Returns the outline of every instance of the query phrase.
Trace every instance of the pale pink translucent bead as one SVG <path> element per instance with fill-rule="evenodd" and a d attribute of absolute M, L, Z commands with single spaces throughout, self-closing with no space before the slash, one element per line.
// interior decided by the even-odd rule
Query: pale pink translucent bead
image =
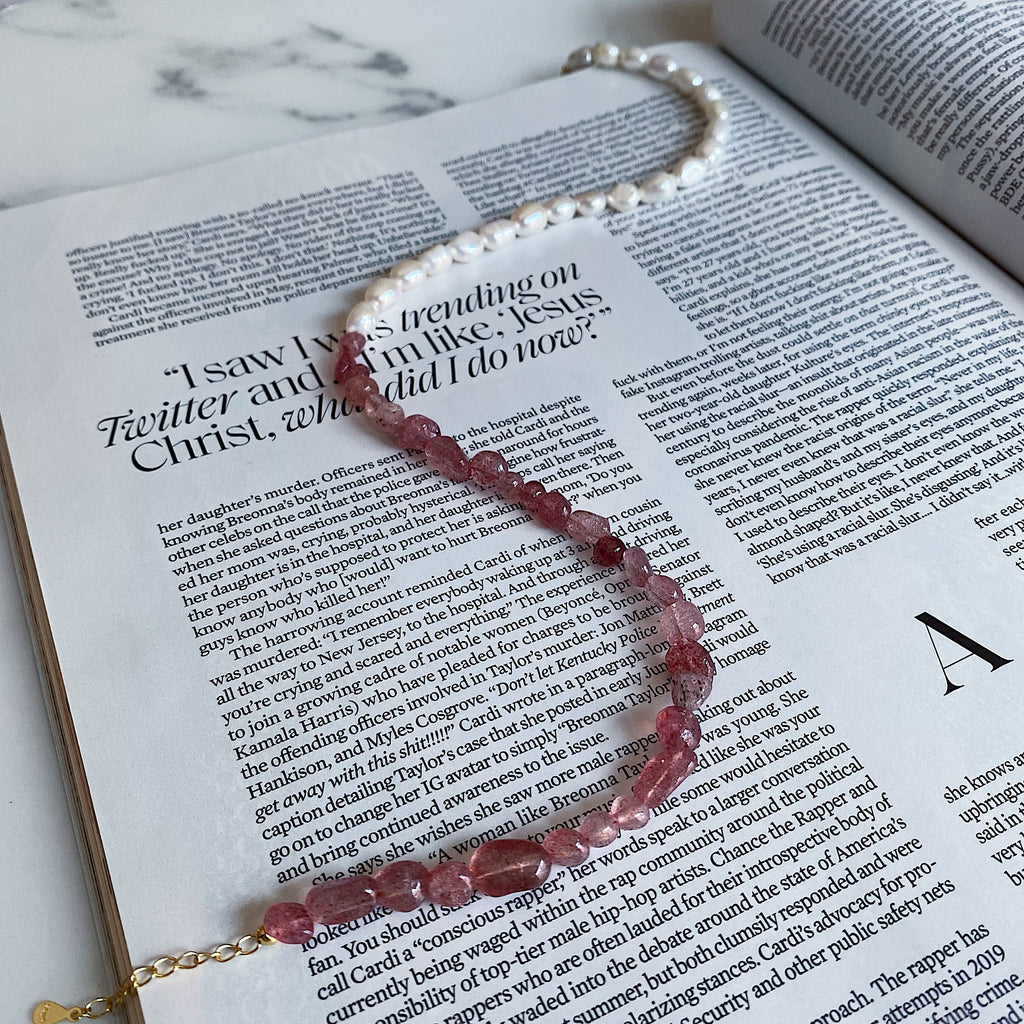
<path fill-rule="evenodd" d="M 426 896 L 431 901 L 445 907 L 456 908 L 464 905 L 472 898 L 473 886 L 469 869 L 465 863 L 451 861 L 443 864 L 428 873 L 425 885 Z"/>
<path fill-rule="evenodd" d="M 340 363 L 336 367 L 334 379 L 335 383 L 340 385 L 344 384 L 349 380 L 356 377 L 366 377 L 370 375 L 371 371 L 367 364 L 360 362 L 355 362 L 350 364 L 343 368 Z"/>
<path fill-rule="evenodd" d="M 631 585 L 643 589 L 652 574 L 652 570 L 648 557 L 643 549 L 637 546 L 633 546 L 626 549 L 623 555 L 623 561 L 628 580 Z"/>
<path fill-rule="evenodd" d="M 302 944 L 313 937 L 315 924 L 303 904 L 291 902 L 282 902 L 270 906 L 264 914 L 263 926 L 268 935 L 280 942 L 288 944 Z"/>
<path fill-rule="evenodd" d="M 356 876 L 330 880 L 314 886 L 306 896 L 305 908 L 310 917 L 319 924 L 332 925 L 349 922 L 371 914 L 377 907 L 376 894 L 372 879 L 367 876 Z"/>
<path fill-rule="evenodd" d="M 559 491 L 548 491 L 539 497 L 536 510 L 536 515 L 541 524 L 553 530 L 558 531 L 563 530 L 572 509 L 569 502 Z"/>
<path fill-rule="evenodd" d="M 361 406 L 364 400 L 370 395 L 379 393 L 379 387 L 374 379 L 364 376 L 358 376 L 348 379 L 344 386 L 345 397 L 352 403 Z"/>
<path fill-rule="evenodd" d="M 571 513 L 566 523 L 565 529 L 567 534 L 572 538 L 586 544 L 592 545 L 602 537 L 610 534 L 610 523 L 607 518 L 585 510 L 578 510 Z"/>
<path fill-rule="evenodd" d="M 472 478 L 482 486 L 494 486 L 508 470 L 507 462 L 501 454 L 494 451 L 485 450 L 477 453 L 470 459 L 470 470 Z"/>
<path fill-rule="evenodd" d="M 428 440 L 423 448 L 428 466 L 455 482 L 466 482 L 470 477 L 469 461 L 465 453 L 456 441 L 452 437 L 445 435 L 439 435 Z"/>
<path fill-rule="evenodd" d="M 429 871 L 421 864 L 413 861 L 404 860 L 393 862 L 380 869 L 373 877 L 373 881 L 378 903 L 388 909 L 405 912 L 413 911 L 422 904 L 426 896 L 425 885 Z"/>
<path fill-rule="evenodd" d="M 588 858 L 590 851 L 590 844 L 587 839 L 576 830 L 568 829 L 556 829 L 546 835 L 542 844 L 545 851 L 551 858 L 554 863 L 563 866 L 573 867 L 581 864 Z"/>
<path fill-rule="evenodd" d="M 696 755 L 689 747 L 684 746 L 675 750 L 662 750 L 653 755 L 647 762 L 633 786 L 633 795 L 651 809 L 656 808 L 692 773 L 696 763 Z"/>
<path fill-rule="evenodd" d="M 670 577 L 658 574 L 651 574 L 644 585 L 645 593 L 652 602 L 663 608 L 667 607 L 675 602 L 684 598 L 683 591 L 677 582 Z"/>
<path fill-rule="evenodd" d="M 705 621 L 698 607 L 690 601 L 683 599 L 672 603 L 663 610 L 659 618 L 659 627 L 662 634 L 670 644 L 678 643 L 684 640 L 698 640 L 703 636 L 705 629 Z"/>
<path fill-rule="evenodd" d="M 405 418 L 404 410 L 396 403 L 386 400 L 380 394 L 367 396 L 363 404 L 364 412 L 377 427 L 390 437 L 396 438 L 400 435 Z"/>
<path fill-rule="evenodd" d="M 512 502 L 516 501 L 524 483 L 523 477 L 519 473 L 513 472 L 507 472 L 497 481 L 496 489 L 499 495 L 507 501 Z"/>
<path fill-rule="evenodd" d="M 641 828 L 647 825 L 650 819 L 650 809 L 641 801 L 632 795 L 623 795 L 615 798 L 611 805 L 609 813 L 616 821 L 621 830 L 632 830 Z"/>
<path fill-rule="evenodd" d="M 607 846 L 617 838 L 619 833 L 619 826 L 615 818 L 606 811 L 596 810 L 584 815 L 578 830 L 590 844 L 592 847 L 599 848 Z"/>
<path fill-rule="evenodd" d="M 469 865 L 471 878 L 475 888 L 486 895 L 497 897 L 537 888 L 548 879 L 552 861 L 541 845 L 525 840 L 501 839 L 486 842 L 474 852 Z"/>
<path fill-rule="evenodd" d="M 671 705 L 659 711 L 656 721 L 656 729 L 659 741 L 666 750 L 675 750 L 685 745 L 694 750 L 699 745 L 701 737 L 701 728 L 698 720 L 692 711 L 680 706 Z"/>
<path fill-rule="evenodd" d="M 545 486 L 540 481 L 531 480 L 524 483 L 518 494 L 518 500 L 523 507 L 530 511 L 536 511 L 540 498 L 546 491 Z"/>
<path fill-rule="evenodd" d="M 672 690 L 672 701 L 676 705 L 694 712 L 704 703 L 711 692 L 715 667 L 710 655 L 702 645 L 694 640 L 685 639 L 670 645 L 665 655 L 665 661 Z"/>
<path fill-rule="evenodd" d="M 350 352 L 353 356 L 357 356 L 362 353 L 365 347 L 367 338 L 361 333 L 356 331 L 347 331 L 339 338 L 338 348 L 339 352 L 346 351 Z"/>
<path fill-rule="evenodd" d="M 403 446 L 415 451 L 423 450 L 426 443 L 432 438 L 440 435 L 440 428 L 436 422 L 420 414 L 414 414 L 406 417 L 400 435 L 400 441 Z"/>

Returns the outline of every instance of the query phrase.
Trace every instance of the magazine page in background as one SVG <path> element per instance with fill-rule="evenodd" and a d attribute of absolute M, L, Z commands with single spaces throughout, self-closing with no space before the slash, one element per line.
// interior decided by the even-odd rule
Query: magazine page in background
<path fill-rule="evenodd" d="M 390 394 L 436 419 L 472 450 L 493 446 L 583 507 L 608 515 L 703 607 L 719 675 L 707 706 L 699 772 L 641 829 L 534 891 L 449 912 L 434 905 L 322 931 L 306 950 L 281 949 L 145 988 L 148 1021 L 265 1012 L 282 1019 L 436 1021 L 807 1019 L 1003 1005 L 1017 986 L 1019 681 L 1014 624 L 1022 593 L 1011 550 L 1020 471 L 1015 404 L 1020 302 L 1008 283 L 722 58 L 702 49 L 678 49 L 726 91 L 737 124 L 731 159 L 678 204 L 608 222 L 576 221 L 425 285 L 392 319 L 370 356 Z M 658 166 L 692 128 L 688 109 L 649 84 L 589 73 L 403 126 L 309 143 L 150 183 L 13 212 L 4 222 L 34 272 L 19 279 L 0 408 L 129 948 L 135 961 L 250 931 L 267 902 L 301 897 L 311 883 L 401 858 L 466 860 L 486 838 L 536 836 L 626 793 L 652 747 L 652 721 L 668 690 L 654 610 L 613 571 L 479 491 L 441 480 L 349 418 L 327 381 L 339 289 L 423 245 L 520 198 L 637 174 L 625 138 Z M 54 320 L 66 325 L 58 360 L 36 361 L 43 279 Z M 74 507 L 74 536 L 51 512 Z"/>
<path fill-rule="evenodd" d="M 732 54 L 1011 273 L 1024 282 L 1024 248 L 1021 244 L 1024 185 L 1020 156 L 1024 142 L 1021 74 L 1024 15 L 1019 4 L 980 3 L 975 0 L 896 0 L 882 4 L 866 4 L 853 0 L 714 0 L 713 15 L 716 38 Z"/>

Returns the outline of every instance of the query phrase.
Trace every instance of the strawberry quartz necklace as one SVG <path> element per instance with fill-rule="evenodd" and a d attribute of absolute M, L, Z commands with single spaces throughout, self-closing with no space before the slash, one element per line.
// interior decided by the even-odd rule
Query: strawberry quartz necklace
<path fill-rule="evenodd" d="M 339 340 L 335 380 L 350 405 L 357 407 L 383 436 L 400 448 L 422 453 L 431 469 L 458 483 L 470 481 L 529 511 L 540 524 L 591 547 L 593 560 L 601 567 L 621 566 L 629 583 L 660 609 L 659 629 L 668 646 L 665 655 L 672 702 L 658 713 L 655 725 L 660 746 L 645 763 L 629 793 L 616 796 L 607 808 L 586 812 L 575 827 L 554 828 L 540 841 L 501 839 L 481 843 L 467 863 L 448 861 L 430 870 L 418 861 L 402 860 L 388 864 L 372 875 L 350 874 L 313 885 L 303 902 L 279 902 L 268 907 L 256 931 L 209 951 L 166 956 L 134 969 L 114 994 L 68 1008 L 49 1001 L 38 1004 L 32 1016 L 35 1024 L 98 1018 L 108 1014 L 149 981 L 214 960 L 224 962 L 276 943 L 300 945 L 313 939 L 316 927 L 349 924 L 382 909 L 409 913 L 429 901 L 451 909 L 463 906 L 475 896 L 502 897 L 542 886 L 555 866 L 574 867 L 586 861 L 594 850 L 612 844 L 623 830 L 639 829 L 694 770 L 701 729 L 695 713 L 710 695 L 715 668 L 700 640 L 705 628 L 701 613 L 672 578 L 654 572 L 644 551 L 613 534 L 607 517 L 573 507 L 561 493 L 511 470 L 501 453 L 484 450 L 470 456 L 429 417 L 407 413 L 382 395 L 360 356 L 381 315 L 398 304 L 405 293 L 458 264 L 464 264 L 577 217 L 594 217 L 609 211 L 628 212 L 643 204 L 659 204 L 696 185 L 722 156 L 730 115 L 717 88 L 666 56 L 604 43 L 571 53 L 563 72 L 590 67 L 625 70 L 663 82 L 693 102 L 707 121 L 700 143 L 668 169 L 654 172 L 637 184 L 622 181 L 609 188 L 525 203 L 509 215 L 460 234 L 398 264 L 368 285 L 364 297 L 347 315 L 345 332 Z"/>

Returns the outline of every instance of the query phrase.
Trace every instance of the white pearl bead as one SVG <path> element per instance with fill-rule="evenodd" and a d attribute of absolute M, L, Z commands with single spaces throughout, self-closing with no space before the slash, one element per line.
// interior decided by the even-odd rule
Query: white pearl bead
<path fill-rule="evenodd" d="M 371 335 L 375 329 L 377 318 L 371 303 L 359 302 L 349 312 L 346 319 L 346 330 L 359 332 L 365 336 Z"/>
<path fill-rule="evenodd" d="M 479 230 L 479 235 L 486 249 L 494 251 L 503 248 L 515 240 L 516 236 L 516 227 L 510 219 L 500 218 L 483 225 Z"/>
<path fill-rule="evenodd" d="M 709 82 L 705 82 L 695 90 L 696 97 L 703 103 L 707 104 L 722 100 L 723 96 L 718 87 Z"/>
<path fill-rule="evenodd" d="M 365 292 L 366 301 L 374 304 L 378 312 L 383 312 L 395 305 L 398 299 L 398 288 L 396 282 L 389 278 L 377 278 L 368 285 Z"/>
<path fill-rule="evenodd" d="M 603 212 L 607 204 L 607 197 L 605 193 L 600 191 L 588 191 L 575 196 L 576 210 L 581 217 L 593 217 Z"/>
<path fill-rule="evenodd" d="M 607 192 L 608 204 L 618 212 L 628 212 L 636 208 L 640 201 L 640 190 L 632 183 L 623 182 L 615 185 Z"/>
<path fill-rule="evenodd" d="M 678 188 L 678 178 L 661 170 L 650 175 L 641 182 L 639 189 L 641 202 L 652 204 L 664 203 L 674 197 Z"/>
<path fill-rule="evenodd" d="M 705 139 L 695 147 L 695 156 L 705 161 L 709 166 L 713 166 L 719 162 L 724 151 L 724 145 L 720 140 L 714 139 Z"/>
<path fill-rule="evenodd" d="M 728 121 L 721 121 L 717 119 L 711 119 L 704 131 L 704 139 L 724 142 L 731 134 L 732 126 Z"/>
<path fill-rule="evenodd" d="M 704 80 L 702 75 L 698 72 L 688 68 L 680 68 L 672 74 L 669 79 L 672 85 L 685 95 L 689 95 L 703 84 Z"/>
<path fill-rule="evenodd" d="M 666 79 L 679 68 L 674 60 L 667 56 L 662 54 L 655 54 L 650 57 L 646 65 L 646 71 L 648 75 L 655 79 L 660 81 Z"/>
<path fill-rule="evenodd" d="M 593 53 L 591 47 L 586 46 L 578 49 L 570 53 L 563 68 L 563 73 L 569 73 L 583 69 L 593 64 Z"/>
<path fill-rule="evenodd" d="M 401 292 L 407 292 L 423 283 L 426 279 L 426 272 L 422 263 L 416 259 L 408 259 L 400 262 L 393 267 L 390 276 L 396 281 Z"/>
<path fill-rule="evenodd" d="M 428 277 L 434 277 L 450 267 L 453 261 L 446 245 L 437 244 L 428 248 L 418 257 Z"/>
<path fill-rule="evenodd" d="M 627 48 L 620 53 L 620 66 L 625 70 L 632 72 L 636 72 L 642 70 L 648 62 L 649 56 L 643 48 L 636 46 L 632 46 Z"/>
<path fill-rule="evenodd" d="M 514 225 L 517 237 L 527 237 L 535 235 L 544 230 L 548 223 L 548 212 L 540 202 L 529 202 L 519 207 L 512 213 L 510 218 Z"/>
<path fill-rule="evenodd" d="M 706 106 L 706 109 L 709 119 L 720 121 L 726 121 L 730 119 L 731 115 L 730 111 L 726 104 L 720 100 L 710 101 Z"/>
<path fill-rule="evenodd" d="M 620 50 L 617 45 L 610 43 L 597 43 L 592 50 L 594 62 L 600 67 L 609 68 L 615 67 L 618 63 Z"/>
<path fill-rule="evenodd" d="M 698 183 L 706 174 L 709 168 L 706 161 L 695 157 L 685 157 L 672 168 L 672 172 L 678 177 L 680 187 L 690 187 Z"/>
<path fill-rule="evenodd" d="M 574 218 L 576 214 L 576 201 L 570 196 L 564 195 L 551 198 L 543 204 L 546 211 L 549 224 L 553 226 L 564 223 Z"/>
<path fill-rule="evenodd" d="M 478 233 L 473 231 L 464 231 L 455 237 L 447 246 L 450 254 L 455 262 L 466 263 L 476 259 L 483 253 L 484 249 L 483 241 Z"/>

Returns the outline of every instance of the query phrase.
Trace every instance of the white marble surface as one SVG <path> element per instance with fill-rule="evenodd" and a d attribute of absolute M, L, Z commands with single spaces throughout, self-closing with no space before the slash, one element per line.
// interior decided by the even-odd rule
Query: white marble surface
<path fill-rule="evenodd" d="M 14 206 L 185 168 L 218 158 L 351 127 L 399 119 L 484 97 L 549 76 L 576 45 L 601 39 L 644 44 L 675 38 L 710 38 L 707 0 L 490 0 L 449 0 L 445 4 L 402 0 L 295 0 L 291 3 L 215 0 L 29 0 L 13 5 L 0 2 L 0 206 Z M 6 538 L 0 535 L 0 830 L 0 917 L 9 949 L 0 992 L 3 1020 L 28 1021 L 33 1002 L 42 997 L 76 1002 L 108 990 L 46 720 Z"/>

